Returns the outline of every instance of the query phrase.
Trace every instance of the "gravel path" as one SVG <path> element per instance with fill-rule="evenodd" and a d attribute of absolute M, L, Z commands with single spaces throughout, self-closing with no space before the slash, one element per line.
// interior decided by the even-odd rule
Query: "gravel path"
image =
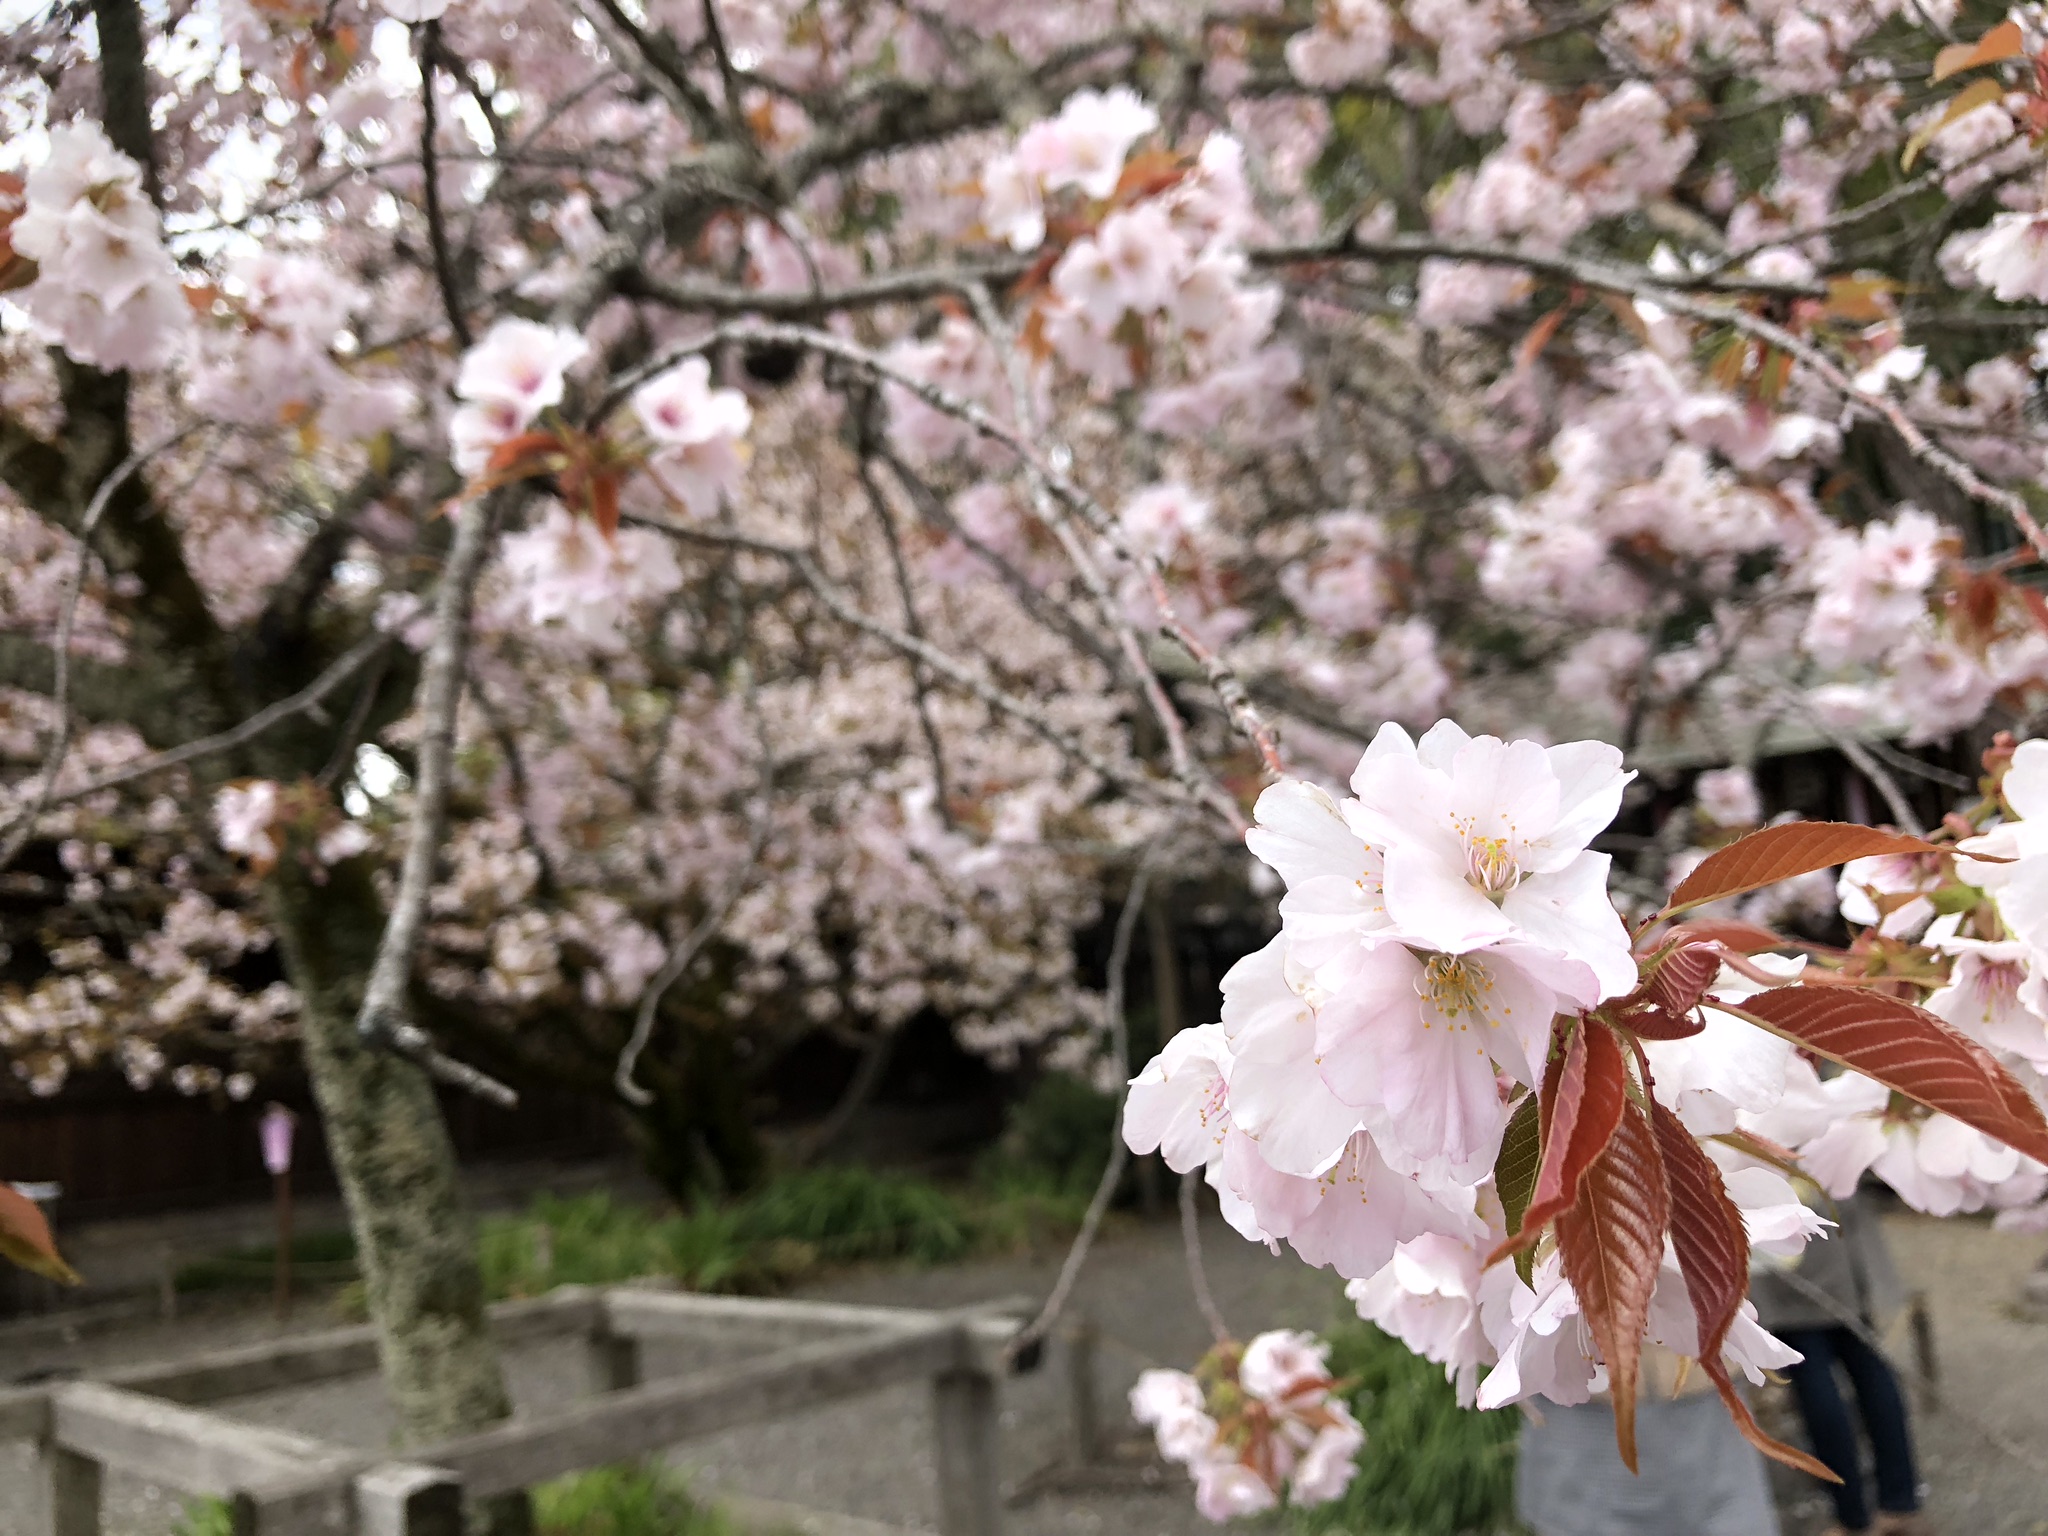
<path fill-rule="evenodd" d="M 934 1525 L 929 1407 L 923 1387 L 903 1387 L 680 1447 L 674 1457 L 708 1491 L 744 1493 L 929 1531 Z M 1932 1295 L 1945 1396 L 2040 1456 L 2048 1455 L 2048 1325 L 2019 1321 L 2008 1308 L 2042 1244 L 1965 1221 L 1936 1221 L 1898 1218 L 1893 1237 L 1909 1281 Z M 1042 1486 L 1009 1511 L 1012 1536 L 1186 1536 L 1215 1529 L 1196 1518 L 1183 1484 L 1171 1478 L 1154 1490 L 1137 1485 L 1130 1469 L 1085 1488 L 1051 1486 L 1032 1475 L 1062 1458 L 1066 1431 L 1065 1381 L 1057 1351 L 1042 1370 L 1007 1384 L 1004 1411 L 1006 1476 L 1011 1483 Z M 1129 1435 L 1122 1394 L 1145 1363 L 1191 1363 L 1208 1341 L 1187 1294 L 1176 1230 L 1164 1222 L 1111 1230 L 1088 1265 L 1074 1305 L 1100 1325 L 1100 1418 L 1111 1438 Z M 2048 1475 L 2001 1452 L 1952 1410 L 1921 1416 L 1920 1440 L 1938 1528 L 1955 1536 L 2048 1536 Z M 1334 1277 L 1244 1243 L 1213 1222 L 1205 1235 L 1212 1282 L 1224 1314 L 1242 1335 L 1271 1326 L 1324 1326 L 1344 1303 Z M 277 1325 L 249 1312 L 217 1309 L 182 1320 L 14 1352 L 0 1368 L 8 1377 L 48 1367 L 85 1371 L 260 1337 Z M 836 1299 L 934 1307 L 1044 1293 L 1058 1260 L 1050 1255 L 1038 1259 L 985 1261 L 938 1270 L 856 1272 L 809 1291 Z M 390 1443 L 390 1417 L 374 1378 L 241 1399 L 231 1409 L 239 1416 L 373 1449 Z M 567 1341 L 517 1351 L 510 1363 L 516 1400 L 528 1411 L 572 1399 L 585 1391 L 581 1348 Z M 108 1536 L 165 1536 L 177 1504 L 162 1492 L 118 1478 L 109 1487 Z M 34 1533 L 35 1485 L 25 1453 L 0 1450 L 0 1531 Z M 715 1341 L 649 1350 L 648 1370 L 664 1374 L 735 1357 L 741 1346 Z M 1826 1523 L 1812 1484 L 1782 1483 L 1789 1536 L 1808 1536 Z"/>

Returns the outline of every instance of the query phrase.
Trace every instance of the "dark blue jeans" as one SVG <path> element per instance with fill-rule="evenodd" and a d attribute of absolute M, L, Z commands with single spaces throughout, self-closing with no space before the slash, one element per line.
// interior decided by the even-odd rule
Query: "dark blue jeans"
<path fill-rule="evenodd" d="M 1891 1513 L 1908 1513 L 1919 1508 L 1918 1487 L 1906 1410 L 1897 1378 L 1883 1357 L 1847 1327 L 1785 1330 L 1780 1337 L 1805 1357 L 1801 1363 L 1787 1368 L 1816 1456 L 1843 1480 L 1829 1488 L 1840 1524 L 1853 1532 L 1872 1524 L 1855 1429 L 1834 1368 L 1838 1361 L 1851 1379 L 1863 1425 L 1873 1448 L 1879 1509 Z"/>

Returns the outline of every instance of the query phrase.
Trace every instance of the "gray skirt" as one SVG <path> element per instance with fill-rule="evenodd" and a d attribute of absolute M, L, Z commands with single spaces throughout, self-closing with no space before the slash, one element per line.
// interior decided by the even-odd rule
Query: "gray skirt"
<path fill-rule="evenodd" d="M 1761 1455 L 1744 1441 L 1716 1396 L 1709 1393 L 1641 1402 L 1638 1412 L 1638 1475 L 1631 1475 L 1618 1458 L 1612 1410 L 1604 1401 L 1566 1408 L 1537 1400 L 1543 1423 L 1524 1422 L 1515 1481 L 1518 1515 L 1540 1536 L 1778 1536 L 1779 1524 Z"/>

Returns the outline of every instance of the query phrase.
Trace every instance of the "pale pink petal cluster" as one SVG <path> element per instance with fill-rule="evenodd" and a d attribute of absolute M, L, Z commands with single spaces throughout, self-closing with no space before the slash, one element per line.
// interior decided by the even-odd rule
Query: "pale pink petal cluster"
<path fill-rule="evenodd" d="M 1100 201 L 1115 191 L 1130 147 L 1158 127 L 1158 114 L 1127 87 L 1117 86 L 1106 92 L 1083 90 L 1069 98 L 1057 117 L 1032 124 L 1011 151 L 992 160 L 982 172 L 982 224 L 989 234 L 1021 252 L 1036 249 L 1045 239 L 1044 196 L 1072 188 L 1088 199 Z"/>
<path fill-rule="evenodd" d="M 23 209 L 10 228 L 13 250 L 37 263 L 36 279 L 13 297 L 65 352 L 80 363 L 112 370 L 158 368 L 170 360 L 190 332 L 190 311 L 176 265 L 162 243 L 158 212 L 145 189 L 140 166 L 114 147 L 98 124 L 88 120 L 51 128 L 48 157 L 25 176 Z"/>
<path fill-rule="evenodd" d="M 739 390 L 710 387 L 710 364 L 702 357 L 691 357 L 640 387 L 632 397 L 633 407 L 654 446 L 649 466 L 657 481 L 694 516 L 707 517 L 715 514 L 721 497 L 736 488 L 746 464 L 745 436 L 752 422 L 752 409 Z"/>
<path fill-rule="evenodd" d="M 564 397 L 567 371 L 589 353 L 588 342 L 571 330 L 519 319 L 500 320 L 462 356 L 454 391 L 464 404 L 452 415 L 449 427 L 455 465 L 465 475 L 476 475 L 486 468 L 495 449 L 530 426 L 543 410 L 559 404 Z"/>
<path fill-rule="evenodd" d="M 1218 1380 L 1228 1405 L 1214 1404 L 1195 1375 L 1154 1368 L 1142 1372 L 1128 1399 L 1135 1419 L 1154 1430 L 1161 1456 L 1187 1467 L 1195 1482 L 1197 1509 L 1215 1523 L 1260 1514 L 1286 1503 L 1301 1508 L 1340 1498 L 1355 1474 L 1357 1453 L 1365 1443 L 1365 1433 L 1339 1395 L 1328 1373 L 1328 1345 L 1305 1333 L 1280 1329 L 1255 1336 L 1235 1358 L 1235 1380 Z M 1233 1363 L 1232 1351 L 1220 1351 L 1210 1359 L 1221 1377 Z"/>

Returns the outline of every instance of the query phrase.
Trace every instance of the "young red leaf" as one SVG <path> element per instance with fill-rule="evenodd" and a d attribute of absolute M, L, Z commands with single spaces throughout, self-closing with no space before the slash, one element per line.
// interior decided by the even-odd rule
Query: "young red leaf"
<path fill-rule="evenodd" d="M 1642 1039 L 1665 1041 L 1687 1039 L 1704 1031 L 1704 1021 L 1695 1015 L 1673 1013 L 1657 1006 L 1645 1006 L 1616 1017 L 1616 1024 Z"/>
<path fill-rule="evenodd" d="M 1642 962 L 1645 972 L 1637 990 L 1614 1005 L 1615 1017 L 1627 1023 L 1630 1016 L 1645 1010 L 1657 1010 L 1680 1018 L 1695 1008 L 1722 965 L 1719 953 L 1707 944 L 1682 942 L 1659 951 Z"/>
<path fill-rule="evenodd" d="M 1692 920 L 1676 925 L 1669 935 L 1694 944 L 1720 944 L 1739 953 L 1752 955 L 1787 946 L 1795 942 L 1764 927 L 1738 920 L 1705 918 Z"/>
<path fill-rule="evenodd" d="M 590 512 L 594 523 L 608 543 L 615 542 L 620 519 L 620 486 L 618 476 L 611 471 L 600 471 L 591 477 L 588 488 Z"/>
<path fill-rule="evenodd" d="M 1826 822 L 1796 822 L 1756 831 L 1708 856 L 1674 891 L 1664 910 L 1665 914 L 1754 890 L 1806 873 L 1871 855 L 1942 851 L 1921 838 L 1854 824 Z"/>
<path fill-rule="evenodd" d="M 80 1278 L 59 1255 L 46 1219 L 36 1204 L 9 1186 L 0 1183 L 0 1256 L 31 1272 L 68 1284 L 80 1284 Z"/>
<path fill-rule="evenodd" d="M 1591 1020 L 1581 1020 L 1555 1079 L 1556 1087 L 1546 1107 L 1542 1156 L 1520 1229 L 1489 1256 L 1488 1264 L 1532 1246 L 1546 1225 L 1574 1203 L 1587 1170 L 1602 1153 L 1621 1118 L 1626 1099 L 1626 1073 L 1620 1045 L 1610 1029 Z"/>
<path fill-rule="evenodd" d="M 1584 1319 L 1607 1366 L 1620 1457 L 1632 1473 L 1636 1470 L 1635 1409 L 1641 1341 L 1660 1266 L 1670 1213 L 1669 1198 L 1656 1140 L 1640 1108 L 1626 1102 L 1606 1147 L 1586 1171 L 1575 1203 L 1557 1216 L 1557 1235 L 1565 1273 L 1579 1300 Z"/>
<path fill-rule="evenodd" d="M 1883 993 L 1850 986 L 1800 986 L 1762 993 L 1745 1000 L 1736 1010 L 1824 1057 L 1853 1069 L 1922 1104 L 1951 1115 L 2037 1160 L 2048 1162 L 2048 1122 L 2023 1088 L 1982 1048 L 1924 1010 Z"/>
<path fill-rule="evenodd" d="M 1934 81 L 1939 82 L 1959 72 L 1987 64 L 2005 61 L 2021 55 L 2024 50 L 2023 32 L 2017 22 L 2008 19 L 1973 42 L 1958 43 L 1942 48 L 1935 57 L 1932 75 Z"/>
<path fill-rule="evenodd" d="M 1674 1112 L 1652 1099 L 1651 1116 L 1670 1200 L 1670 1237 L 1697 1321 L 1697 1358 L 1743 1435 L 1765 1455 L 1826 1480 L 1840 1481 L 1823 1463 L 1764 1434 L 1733 1384 L 1722 1356 L 1723 1344 L 1747 1291 L 1749 1244 L 1741 1215 L 1727 1194 L 1722 1175 Z"/>

